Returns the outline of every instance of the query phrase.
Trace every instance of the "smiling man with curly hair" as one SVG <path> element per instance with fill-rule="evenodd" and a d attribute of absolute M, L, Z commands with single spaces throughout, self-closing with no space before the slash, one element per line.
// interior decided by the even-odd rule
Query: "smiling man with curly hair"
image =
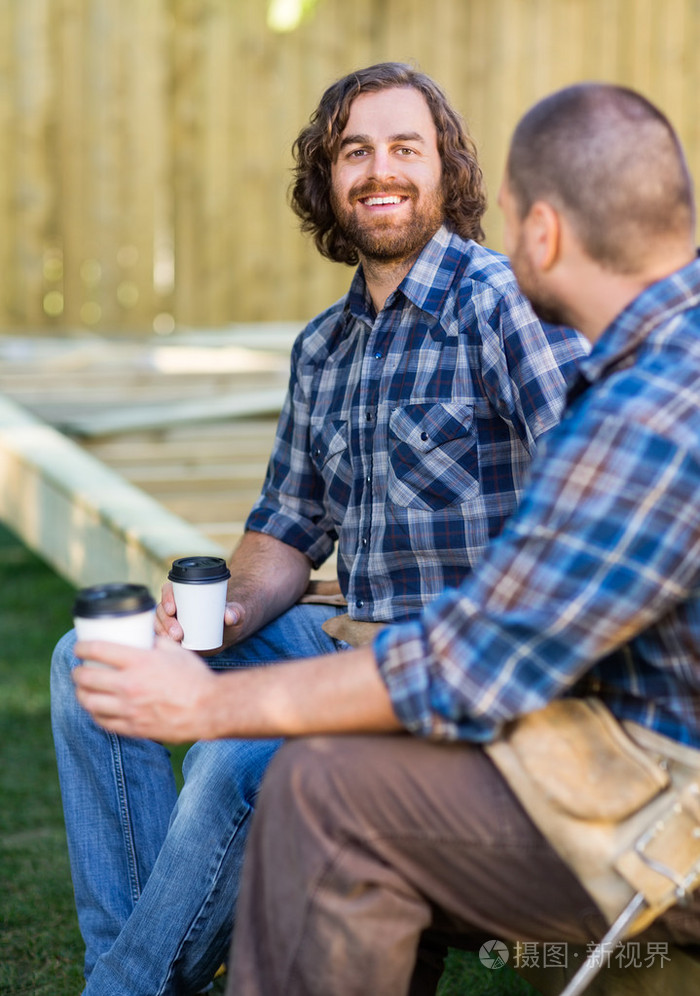
<path fill-rule="evenodd" d="M 371 639 L 376 628 L 414 618 L 442 592 L 463 582 L 516 507 L 538 439 L 560 420 L 567 374 L 584 352 L 579 335 L 563 327 L 543 328 L 516 284 L 505 258 L 481 246 L 485 193 L 474 147 L 459 116 L 433 81 L 410 67 L 390 62 L 353 73 L 331 86 L 297 141 L 292 206 L 324 256 L 357 267 L 348 293 L 307 325 L 293 347 L 290 382 L 261 496 L 248 517 L 245 534 L 231 557 L 224 646 L 207 663 L 219 672 L 348 650 L 350 645 Z M 167 752 L 156 740 L 107 734 L 77 703 L 71 675 L 77 664 L 71 633 L 58 645 L 53 662 L 53 722 L 78 914 L 86 946 L 86 996 L 145 996 L 194 993 L 207 984 L 226 954 L 247 830 L 263 774 L 280 741 L 235 739 L 198 741 L 187 753 L 184 788 L 177 798 Z M 306 595 L 311 569 L 323 563 L 337 547 L 338 586 L 329 603 Z M 170 586 L 164 587 L 156 628 L 173 645 L 182 639 Z"/>

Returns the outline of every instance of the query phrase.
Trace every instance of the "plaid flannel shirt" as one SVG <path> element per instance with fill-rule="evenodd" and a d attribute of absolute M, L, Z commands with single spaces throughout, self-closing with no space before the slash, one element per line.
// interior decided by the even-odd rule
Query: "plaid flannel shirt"
<path fill-rule="evenodd" d="M 562 422 L 548 435 L 532 468 L 532 480 L 519 507 L 472 576 L 457 590 L 446 591 L 416 621 L 382 631 L 373 647 L 397 715 L 416 734 L 481 741 L 491 740 L 503 723 L 565 694 L 598 694 L 618 718 L 632 720 L 682 742 L 700 747 L 700 260 L 647 289 L 618 316 L 581 363 L 581 374 Z"/>
<path fill-rule="evenodd" d="M 322 563 L 338 542 L 338 577 L 353 618 L 394 621 L 410 618 L 447 586 L 461 582 L 517 505 L 537 439 L 558 421 L 563 407 L 566 377 L 586 349 L 579 334 L 560 328 L 541 329 L 503 257 L 440 228 L 379 315 L 375 314 L 359 267 L 348 294 L 309 324 L 293 347 L 290 383 L 262 493 L 247 521 L 247 529 L 268 533 L 304 552 L 315 565 Z"/>

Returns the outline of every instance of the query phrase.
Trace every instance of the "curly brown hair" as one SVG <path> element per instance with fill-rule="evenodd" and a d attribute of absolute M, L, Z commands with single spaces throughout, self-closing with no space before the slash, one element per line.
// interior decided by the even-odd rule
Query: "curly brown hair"
<path fill-rule="evenodd" d="M 451 106 L 439 85 L 428 76 L 406 64 L 387 61 L 349 74 L 333 84 L 325 91 L 308 125 L 300 133 L 293 146 L 295 178 L 290 191 L 291 206 L 301 221 L 302 231 L 313 235 L 319 253 L 333 261 L 356 265 L 359 259 L 357 250 L 339 228 L 331 204 L 331 166 L 336 157 L 341 134 L 345 128 L 353 101 L 361 93 L 404 87 L 414 88 L 423 95 L 430 109 L 437 132 L 438 149 L 442 163 L 442 184 L 446 225 L 462 237 L 480 242 L 485 238 L 480 221 L 486 209 L 486 196 L 482 172 L 477 160 L 476 148 L 461 117 Z"/>

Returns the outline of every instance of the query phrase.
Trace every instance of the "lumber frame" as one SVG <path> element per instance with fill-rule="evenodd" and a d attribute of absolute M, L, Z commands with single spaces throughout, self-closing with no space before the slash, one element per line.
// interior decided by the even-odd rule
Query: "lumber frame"
<path fill-rule="evenodd" d="M 197 553 L 226 556 L 221 547 L 84 451 L 80 447 L 0 393 L 0 518 L 33 550 L 76 587 L 108 581 L 130 581 L 146 584 L 157 597 L 171 561 L 176 557 Z"/>

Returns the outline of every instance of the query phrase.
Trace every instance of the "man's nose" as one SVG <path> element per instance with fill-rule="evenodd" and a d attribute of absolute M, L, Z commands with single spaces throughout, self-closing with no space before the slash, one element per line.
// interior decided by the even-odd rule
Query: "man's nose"
<path fill-rule="evenodd" d="M 375 148 L 371 163 L 371 173 L 373 178 L 385 180 L 395 177 L 395 164 L 388 149 L 378 147 Z"/>

